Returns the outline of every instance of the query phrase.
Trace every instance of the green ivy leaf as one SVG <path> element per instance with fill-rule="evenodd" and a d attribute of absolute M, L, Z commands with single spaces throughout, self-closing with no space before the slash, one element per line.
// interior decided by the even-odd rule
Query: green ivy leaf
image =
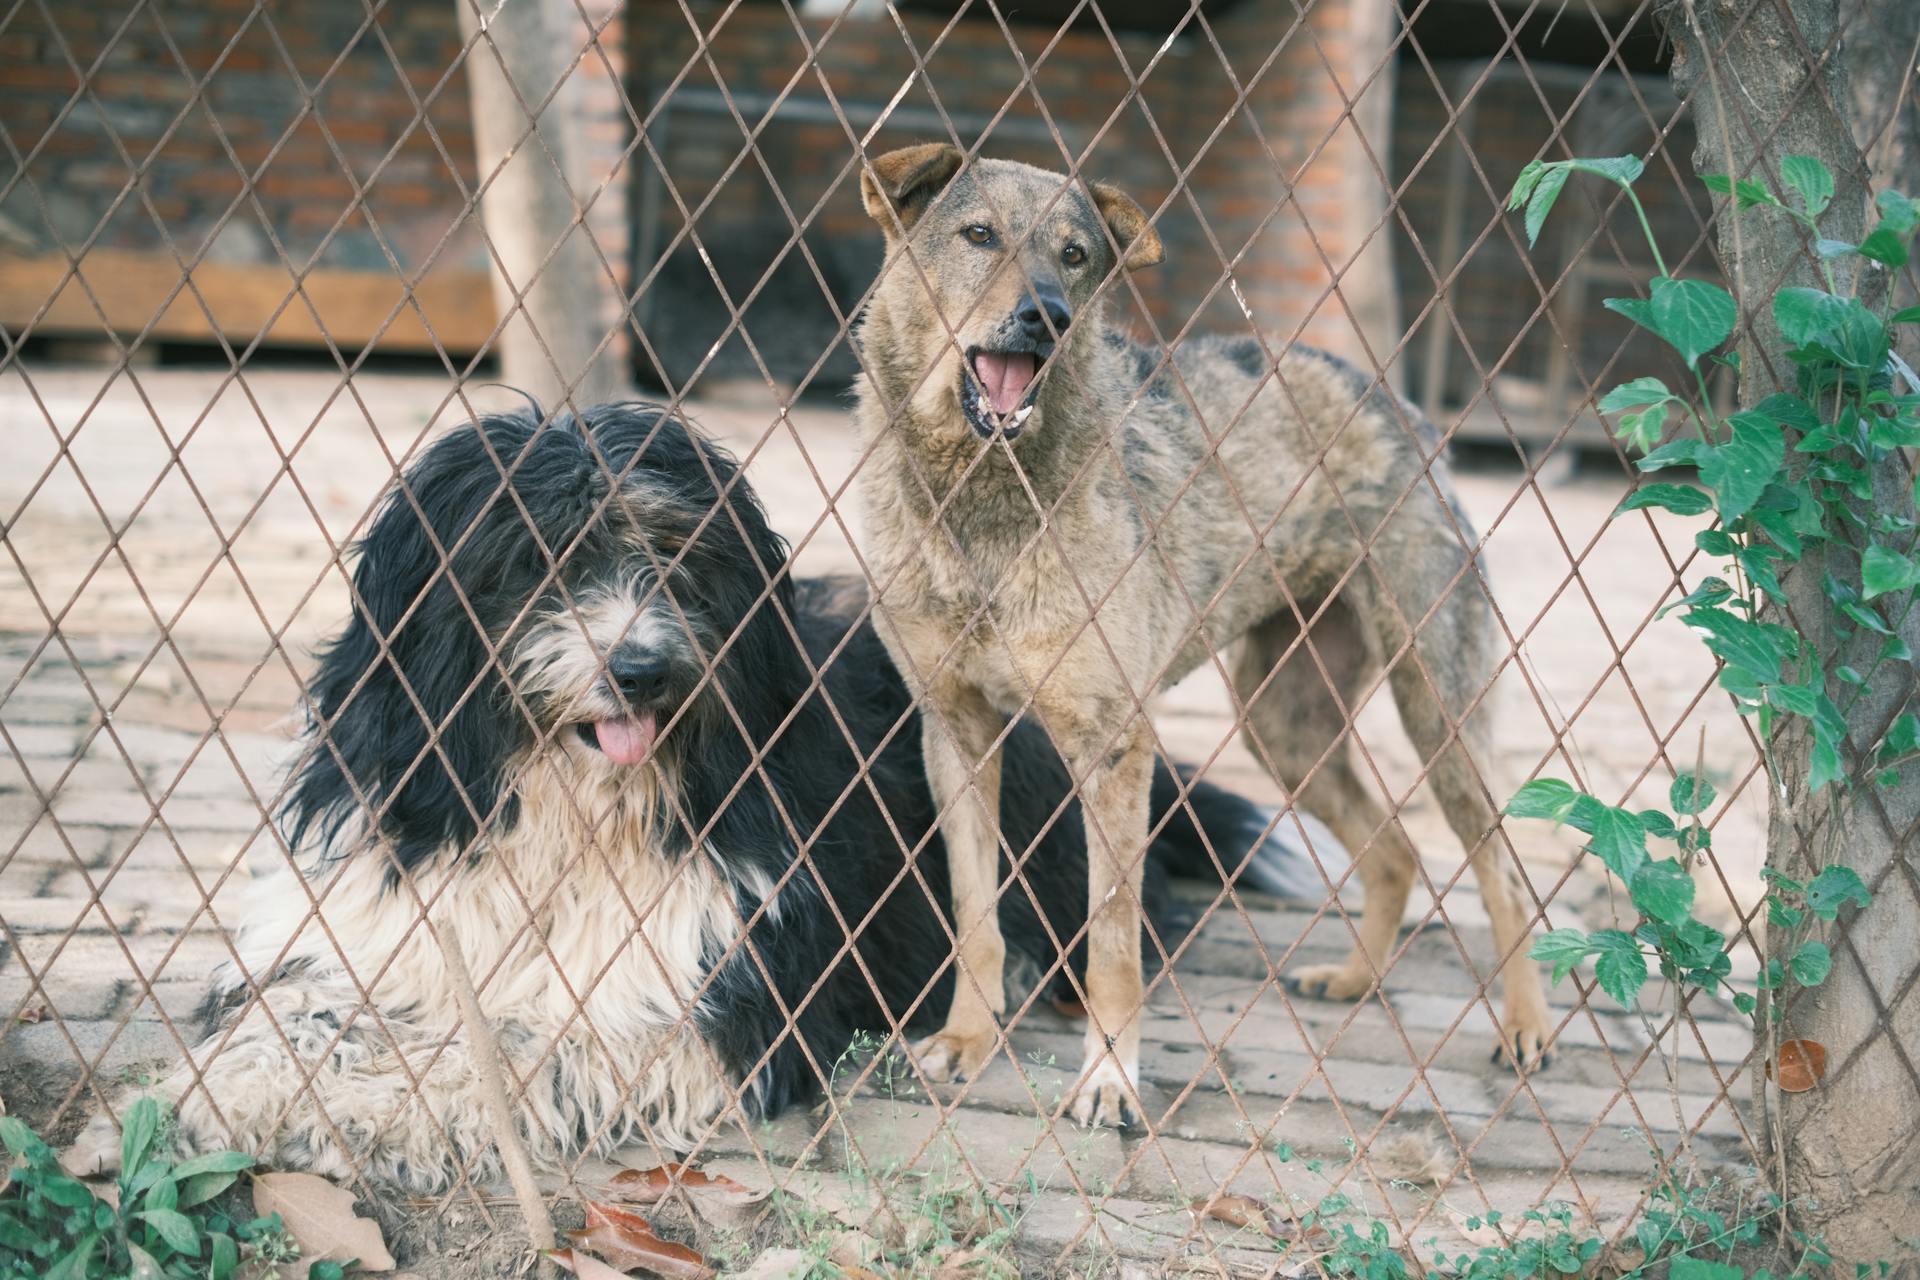
<path fill-rule="evenodd" d="M 1603 307 L 1625 317 L 1634 323 L 1651 331 L 1656 329 L 1650 300 L 1637 298 L 1610 298 L 1602 300 Z"/>
<path fill-rule="evenodd" d="M 1655 405 L 1637 412 L 1624 414 L 1620 419 L 1616 428 L 1616 437 L 1631 449 L 1645 454 L 1657 445 L 1663 435 L 1668 411 L 1666 405 Z"/>
<path fill-rule="evenodd" d="M 1644 173 L 1644 163 L 1634 155 L 1611 158 L 1577 158 L 1562 162 L 1570 170 L 1598 176 L 1628 187 Z"/>
<path fill-rule="evenodd" d="M 1751 1016 L 1757 1007 L 1757 1001 L 1753 995 L 1745 992 L 1737 992 L 1732 996 L 1732 1001 L 1736 1009 L 1744 1015 Z"/>
<path fill-rule="evenodd" d="M 1889 728 L 1877 752 L 1878 759 L 1883 762 L 1915 752 L 1920 746 L 1920 718 L 1912 712 L 1905 712 L 1898 716 Z"/>
<path fill-rule="evenodd" d="M 1787 428 L 1804 433 L 1817 429 L 1822 424 L 1818 413 L 1804 398 L 1783 392 L 1770 395 L 1754 407 L 1752 411 Z"/>
<path fill-rule="evenodd" d="M 1731 666 L 1748 672 L 1761 683 L 1781 684 L 1784 649 L 1778 637 L 1764 626 L 1715 607 L 1699 607 L 1684 615 L 1683 621 L 1700 633 L 1709 650 Z"/>
<path fill-rule="evenodd" d="M 1869 600 L 1888 593 L 1908 590 L 1920 582 L 1920 569 L 1907 557 L 1876 543 L 1869 546 L 1862 558 L 1861 582 L 1864 599 Z"/>
<path fill-rule="evenodd" d="M 1663 403 L 1676 398 L 1658 377 L 1641 377 L 1622 384 L 1607 393 L 1599 402 L 1599 410 L 1603 413 L 1611 413 L 1644 405 Z"/>
<path fill-rule="evenodd" d="M 1705 493 L 1689 486 L 1670 483 L 1656 483 L 1641 487 L 1628 496 L 1616 513 L 1622 514 L 1628 511 L 1651 507 L 1663 508 L 1681 515 L 1700 515 L 1711 509 L 1713 500 Z"/>
<path fill-rule="evenodd" d="M 1807 215 L 1817 218 L 1830 204 L 1835 190 L 1834 181 L 1827 167 L 1818 158 L 1802 155 L 1792 155 L 1784 158 L 1781 164 L 1781 176 L 1784 183 L 1801 196 Z"/>
<path fill-rule="evenodd" d="M 1595 977 L 1602 989 L 1622 1005 L 1631 1007 L 1648 974 L 1646 959 L 1634 938 L 1619 930 L 1603 930 L 1593 933 L 1589 940 L 1593 952 L 1597 957 L 1595 964 Z"/>
<path fill-rule="evenodd" d="M 1903 238 L 1882 225 L 1870 233 L 1858 248 L 1861 255 L 1896 269 L 1907 264 L 1909 251 Z"/>
<path fill-rule="evenodd" d="M 1885 190 L 1876 197 L 1876 204 L 1883 216 L 1882 225 L 1897 234 L 1906 235 L 1920 227 L 1920 203 L 1900 192 L 1893 190 Z"/>
<path fill-rule="evenodd" d="M 1723 174 L 1703 175 L 1701 180 L 1708 189 L 1719 194 L 1730 194 L 1736 196 L 1738 209 L 1742 211 L 1762 205 L 1779 206 L 1779 202 L 1762 182 L 1750 179 L 1735 181 Z"/>
<path fill-rule="evenodd" d="M 210 1233 L 210 1239 L 208 1280 L 232 1280 L 239 1268 L 239 1253 L 237 1243 L 229 1236 L 222 1233 Z"/>
<path fill-rule="evenodd" d="M 1673 858 L 1657 861 L 1648 861 L 1637 870 L 1629 886 L 1630 896 L 1636 908 L 1648 918 L 1676 925 L 1688 917 L 1695 894 L 1694 881 Z"/>
<path fill-rule="evenodd" d="M 1644 828 L 1636 814 L 1627 810 L 1605 805 L 1596 816 L 1588 847 L 1622 882 L 1630 885 L 1647 858 Z"/>
<path fill-rule="evenodd" d="M 1524 166 L 1517 177 L 1508 198 L 1506 207 L 1509 211 L 1519 209 L 1524 206 L 1533 191 L 1547 170 L 1546 162 L 1536 159 Z"/>
<path fill-rule="evenodd" d="M 1846 300 L 1816 288 L 1804 287 L 1787 287 L 1774 294 L 1773 311 L 1776 322 L 1789 345 L 1797 348 L 1832 338 L 1846 306 Z"/>
<path fill-rule="evenodd" d="M 1858 246 L 1850 242 L 1838 239 L 1820 238 L 1815 241 L 1816 252 L 1821 258 L 1829 260 L 1858 253 Z"/>
<path fill-rule="evenodd" d="M 1810 765 L 1808 787 L 1810 792 L 1815 792 L 1843 778 L 1843 769 L 1836 740 L 1816 723 L 1813 747 L 1810 754 Z"/>
<path fill-rule="evenodd" d="M 160 1124 L 159 1104 L 151 1096 L 142 1096 L 128 1107 L 122 1118 L 122 1180 L 132 1180 L 139 1174 Z"/>
<path fill-rule="evenodd" d="M 1655 809 L 1640 810 L 1638 815 L 1644 828 L 1648 834 L 1665 839 L 1674 839 L 1680 832 L 1672 818 L 1662 811 Z"/>
<path fill-rule="evenodd" d="M 1699 605 L 1716 605 L 1732 597 L 1733 591 L 1724 580 L 1716 576 L 1709 576 L 1697 587 L 1685 596 L 1662 607 L 1655 617 L 1661 618 L 1674 609 Z"/>
<path fill-rule="evenodd" d="M 1690 437 L 1682 437 L 1651 451 L 1637 461 L 1636 465 L 1640 470 L 1649 472 L 1676 465 L 1697 465 L 1708 447 L 1704 442 Z"/>
<path fill-rule="evenodd" d="M 1592 949 L 1585 934 L 1577 928 L 1552 929 L 1536 941 L 1528 953 L 1532 959 L 1552 963 L 1551 981 L 1556 984 L 1562 981 Z"/>
<path fill-rule="evenodd" d="M 1831 954 L 1825 944 L 1817 940 L 1807 940 L 1798 947 L 1788 962 L 1788 973 L 1803 987 L 1819 986 L 1831 972 L 1832 964 Z"/>
<path fill-rule="evenodd" d="M 1784 435 L 1774 422 L 1754 411 L 1735 414 L 1728 421 L 1732 438 L 1726 443 L 1712 448 L 1701 461 L 1700 476 L 1703 483 L 1716 492 L 1722 522 L 1729 523 L 1747 512 L 1779 473 L 1785 457 Z"/>
<path fill-rule="evenodd" d="M 1902 308 L 1890 317 L 1891 322 L 1897 324 L 1903 324 L 1920 323 L 1920 306 Z"/>
<path fill-rule="evenodd" d="M 1570 176 L 1570 170 L 1562 167 L 1553 167 L 1540 175 L 1531 192 L 1525 213 L 1524 222 L 1529 247 L 1533 247 L 1548 215 Z"/>
<path fill-rule="evenodd" d="M 1653 331 L 1680 351 L 1689 367 L 1696 367 L 1700 356 L 1722 344 L 1731 333 L 1737 318 L 1737 306 L 1731 294 L 1719 286 L 1698 280 L 1658 277 L 1652 283 L 1650 311 Z"/>
<path fill-rule="evenodd" d="M 1863 909 L 1871 904 L 1872 895 L 1858 875 L 1849 868 L 1837 865 L 1830 865 L 1819 872 L 1808 885 L 1805 892 L 1807 906 L 1822 920 L 1830 922 L 1836 918 L 1842 906 L 1851 901 Z"/>
<path fill-rule="evenodd" d="M 1676 813 L 1689 816 L 1703 812 L 1712 804 L 1718 794 L 1710 782 L 1691 773 L 1681 772 L 1670 786 L 1669 800 Z"/>
<path fill-rule="evenodd" d="M 1530 781 L 1521 787 L 1508 802 L 1503 811 L 1510 816 L 1551 820 L 1557 823 L 1566 821 L 1581 793 L 1568 783 L 1558 779 L 1542 778 Z"/>

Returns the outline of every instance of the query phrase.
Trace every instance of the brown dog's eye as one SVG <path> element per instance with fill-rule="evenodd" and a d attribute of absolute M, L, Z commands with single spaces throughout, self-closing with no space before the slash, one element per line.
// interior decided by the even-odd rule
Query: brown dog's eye
<path fill-rule="evenodd" d="M 987 246 L 993 243 L 995 238 L 993 229 L 983 224 L 973 224 L 964 228 L 962 233 L 969 242 L 978 246 Z"/>
<path fill-rule="evenodd" d="M 1086 251 L 1078 244 L 1070 243 L 1062 249 L 1061 256 L 1063 263 L 1072 266 L 1078 266 L 1086 260 Z"/>

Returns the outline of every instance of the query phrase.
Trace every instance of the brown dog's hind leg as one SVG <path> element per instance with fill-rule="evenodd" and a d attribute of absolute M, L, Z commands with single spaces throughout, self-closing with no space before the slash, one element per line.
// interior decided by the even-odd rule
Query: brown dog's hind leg
<path fill-rule="evenodd" d="M 1422 631 L 1418 661 L 1408 654 L 1389 677 L 1404 727 L 1423 760 L 1431 762 L 1427 780 L 1469 858 L 1492 925 L 1504 997 L 1501 1029 L 1495 1058 L 1529 1071 L 1550 1065 L 1547 1044 L 1553 1029 L 1537 965 L 1528 954 L 1532 912 L 1513 858 L 1499 834 L 1498 817 L 1473 762 L 1492 760 L 1485 707 L 1459 725 L 1458 737 L 1450 737 L 1450 720 L 1462 716 L 1492 676 L 1492 662 L 1487 658 L 1493 619 L 1475 583 L 1463 582 L 1437 609 Z"/>
<path fill-rule="evenodd" d="M 1005 946 L 997 914 L 998 826 L 1001 754 L 991 748 L 1005 721 L 974 687 L 948 681 L 926 698 L 921 727 L 926 772 L 938 814 L 950 875 L 953 920 L 960 958 L 951 1006 L 942 1030 L 915 1043 L 911 1054 L 931 1080 L 970 1079 L 984 1067 L 993 1051 L 1005 1002 L 1004 979 Z"/>
<path fill-rule="evenodd" d="M 1298 804 L 1326 823 L 1347 847 L 1366 894 L 1354 946 L 1341 963 L 1295 967 L 1288 974 L 1289 985 L 1307 996 L 1354 1000 L 1371 990 L 1398 932 L 1414 877 L 1414 853 L 1398 823 L 1390 820 L 1376 797 L 1357 774 L 1351 757 L 1349 699 L 1358 695 L 1376 668 L 1354 612 L 1336 599 L 1313 624 L 1311 645 L 1295 645 L 1302 631 L 1290 610 L 1249 630 L 1233 663 L 1234 687 L 1247 712 L 1244 731 L 1250 748 Z M 1301 601 L 1301 610 L 1311 618 L 1320 602 Z"/>

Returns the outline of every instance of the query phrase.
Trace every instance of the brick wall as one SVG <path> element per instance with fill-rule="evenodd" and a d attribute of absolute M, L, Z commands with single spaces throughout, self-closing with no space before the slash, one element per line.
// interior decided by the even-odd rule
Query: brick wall
<path fill-rule="evenodd" d="M 164 7 L 99 0 L 83 4 L 21 7 L 0 37 L 0 120 L 27 161 L 24 176 L 0 157 L 0 251 L 38 263 L 87 247 L 81 270 L 122 331 L 139 331 L 179 280 L 171 255 L 203 261 L 214 324 L 239 346 L 253 338 L 264 319 L 257 308 L 220 290 L 271 295 L 307 270 L 347 282 L 329 328 L 350 350 L 403 301 L 401 286 L 358 285 L 362 274 L 450 285 L 442 338 L 468 351 L 487 335 L 484 244 L 464 205 L 476 179 L 466 82 L 454 65 L 462 47 L 452 0 L 394 0 L 375 11 L 333 0 L 275 0 L 258 11 L 245 1 Z M 577 71 L 584 81 L 587 191 L 606 177 L 629 135 L 617 85 L 625 62 L 625 27 L 616 19 Z M 615 174 L 589 222 L 617 265 L 627 265 L 626 182 Z M 40 329 L 99 325 L 90 304 L 70 285 Z M 153 278 L 130 282 L 88 265 L 150 263 Z M 6 321 L 16 333 L 38 309 L 9 295 Z M 193 335 L 198 315 L 155 330 L 162 336 Z M 403 346 L 431 346 L 430 338 L 409 318 Z M 281 324 L 275 339 L 312 342 L 318 335 Z M 617 0 L 596 0 L 584 8 L 596 20 L 619 9 Z"/>

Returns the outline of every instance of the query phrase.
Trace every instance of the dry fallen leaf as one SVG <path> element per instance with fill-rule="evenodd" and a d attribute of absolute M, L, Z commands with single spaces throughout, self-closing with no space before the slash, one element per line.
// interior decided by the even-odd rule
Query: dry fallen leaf
<path fill-rule="evenodd" d="M 618 1268 L 643 1267 L 669 1280 L 707 1280 L 715 1274 L 700 1254 L 680 1244 L 662 1239 L 654 1232 L 651 1222 L 641 1215 L 615 1206 L 585 1201 L 587 1226 L 584 1230 L 567 1232 L 567 1237 L 577 1249 L 587 1249 Z"/>
<path fill-rule="evenodd" d="M 302 1263 L 357 1260 L 360 1272 L 385 1272 L 394 1270 L 395 1262 L 386 1247 L 379 1227 L 374 1221 L 354 1215 L 354 1195 L 317 1175 L 297 1172 L 267 1172 L 253 1177 L 253 1202 L 256 1215 L 279 1214 L 286 1229 L 300 1246 Z"/>
<path fill-rule="evenodd" d="M 1824 1077 L 1826 1066 L 1826 1051 L 1824 1045 L 1816 1041 L 1805 1039 L 1784 1040 L 1779 1046 L 1776 1079 L 1784 1092 L 1803 1092 L 1811 1090 Z"/>
<path fill-rule="evenodd" d="M 16 1022 L 20 1025 L 31 1025 L 40 1023 L 49 1016 L 50 1010 L 48 1005 L 42 1001 L 19 1011 L 16 1017 Z"/>
<path fill-rule="evenodd" d="M 1235 1193 L 1215 1193 L 1212 1197 L 1197 1198 L 1191 1203 L 1190 1209 L 1198 1218 L 1216 1220 L 1238 1228 L 1250 1228 L 1272 1237 L 1279 1234 L 1264 1203 L 1249 1196 Z"/>
<path fill-rule="evenodd" d="M 609 1188 L 617 1200 L 635 1204 L 654 1204 L 666 1198 L 677 1189 L 709 1225 L 729 1230 L 750 1228 L 766 1211 L 769 1192 L 756 1192 L 726 1175 L 711 1175 L 674 1162 L 647 1170 L 625 1169 L 611 1180 Z"/>
<path fill-rule="evenodd" d="M 610 1266 L 589 1254 L 573 1248 L 542 1251 L 542 1256 L 553 1262 L 564 1270 L 585 1280 L 629 1280 L 627 1274 Z"/>

